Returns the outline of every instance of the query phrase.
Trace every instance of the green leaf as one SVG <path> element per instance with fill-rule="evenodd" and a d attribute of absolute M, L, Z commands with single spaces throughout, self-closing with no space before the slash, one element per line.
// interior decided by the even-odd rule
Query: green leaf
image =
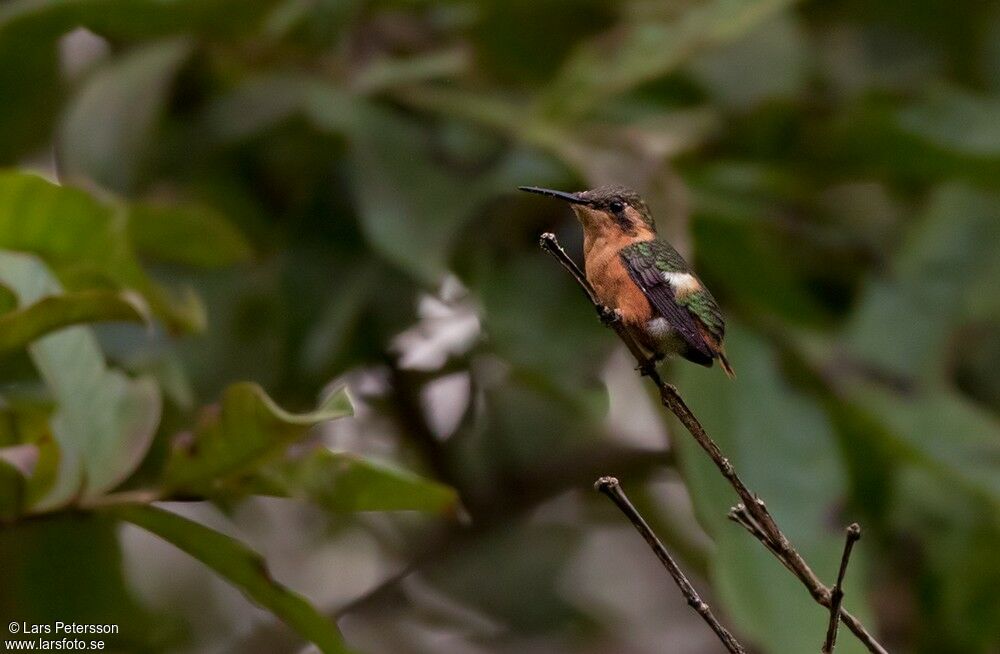
<path fill-rule="evenodd" d="M 303 110 L 309 82 L 300 74 L 259 74 L 242 82 L 236 87 L 225 92 L 208 104 L 202 119 L 207 131 L 216 139 L 224 142 L 249 137 L 274 125 Z"/>
<path fill-rule="evenodd" d="M 77 497 L 92 498 L 116 486 L 136 469 L 149 447 L 159 421 L 161 404 L 158 386 L 148 378 L 130 379 L 120 372 L 108 368 L 95 337 L 87 327 L 67 327 L 29 345 L 29 354 L 58 406 L 50 424 L 60 453 L 59 474 L 54 486 L 37 504 L 37 508 L 52 508 L 64 505 Z M 44 297 L 58 294 L 62 288 L 39 260 L 30 255 L 0 252 L 0 281 L 15 291 L 24 303 L 34 302 Z"/>
<path fill-rule="evenodd" d="M 33 476 L 38 465 L 40 457 L 40 448 L 34 444 L 28 443 L 0 448 L 0 523 L 7 521 L 12 521 L 21 514 L 27 502 L 28 490 L 28 482 Z"/>
<path fill-rule="evenodd" d="M 707 278 L 718 281 L 737 302 L 776 314 L 787 320 L 807 324 L 822 324 L 828 317 L 828 312 L 814 296 L 786 250 L 776 246 L 773 233 L 767 224 L 734 222 L 698 217 L 693 230 L 696 238 L 699 268 Z"/>
<path fill-rule="evenodd" d="M 26 478 L 31 477 L 39 460 L 39 450 L 37 446 L 32 444 L 23 444 L 0 448 L 0 461 L 10 466 Z"/>
<path fill-rule="evenodd" d="M 331 394 L 314 412 L 303 414 L 291 414 L 278 407 L 258 385 L 250 383 L 237 383 L 225 390 L 220 406 L 207 408 L 200 415 L 192 436 L 187 443 L 178 443 L 171 454 L 161 482 L 170 490 L 185 490 L 193 492 L 207 492 L 227 476 L 244 472 L 266 460 L 306 434 L 311 427 L 321 422 L 351 415 L 352 408 L 345 390 L 341 389 Z"/>
<path fill-rule="evenodd" d="M 248 4 L 237 0 L 13 0 L 0 9 L 0 36 L 14 35 L 56 36 L 82 25 L 97 33 L 119 39 L 151 38 L 178 33 L 198 33 L 221 36 L 238 34 L 253 26 L 279 0 L 265 0 Z"/>
<path fill-rule="evenodd" d="M 281 619 L 304 638 L 313 643 L 324 653 L 345 653 L 349 651 L 333 621 L 319 613 L 306 599 L 275 581 L 270 575 L 263 558 L 238 541 L 178 515 L 152 506 L 124 505 L 110 509 L 106 512 L 119 519 L 129 522 L 162 538 L 203 563 L 245 593 L 249 598 Z"/>
<path fill-rule="evenodd" d="M 0 495 L 7 499 L 16 498 L 17 514 L 24 513 L 23 508 L 32 506 L 37 500 L 45 496 L 52 487 L 57 477 L 60 457 L 58 447 L 53 438 L 49 422 L 49 409 L 25 405 L 7 395 L 4 399 L 4 405 L 0 411 L 0 442 L 8 446 L 0 450 L 0 460 L 5 460 L 19 471 L 12 484 L 10 475 L 6 484 L 0 482 Z"/>
<path fill-rule="evenodd" d="M 120 634 L 105 637 L 107 652 L 163 652 L 164 629 L 170 622 L 166 616 L 152 616 L 145 612 L 133 595 L 124 573 L 121 546 L 116 532 L 118 525 L 107 517 L 91 513 L 73 512 L 48 516 L 44 519 L 23 521 L 15 526 L 0 528 L 0 558 L 4 563 L 4 575 L 0 590 L 0 615 L 7 619 L 39 624 L 53 624 L 60 616 L 70 615 L 85 624 L 120 624 Z"/>
<path fill-rule="evenodd" d="M 449 487 L 401 469 L 346 452 L 337 452 L 321 448 L 293 460 L 283 460 L 266 466 L 245 483 L 237 482 L 237 486 L 252 493 L 308 499 L 331 511 L 343 513 L 361 511 L 411 511 L 442 512 L 454 509 L 457 501 L 455 491 Z"/>
<path fill-rule="evenodd" d="M 792 4 L 794 0 L 711 0 L 686 6 L 683 10 L 663 9 L 663 15 L 644 16 L 628 22 L 613 33 L 600 35 L 583 43 L 569 59 L 542 99 L 543 107 L 549 115 L 576 116 L 587 113 L 616 96 L 671 72 L 698 52 L 736 39 L 766 19 Z"/>
<path fill-rule="evenodd" d="M 807 80 L 809 57 L 809 44 L 803 27 L 789 11 L 769 17 L 732 43 L 692 60 L 689 67 L 697 79 L 718 102 L 736 111 L 747 111 L 767 100 L 777 98 L 794 98 L 800 93 Z"/>
<path fill-rule="evenodd" d="M 204 328 L 204 310 L 197 298 L 189 292 L 186 296 L 177 297 L 153 282 L 141 268 L 128 239 L 128 217 L 125 208 L 102 204 L 81 190 L 56 185 L 34 175 L 12 172 L 0 173 L 0 248 L 31 252 L 41 257 L 56 273 L 64 284 L 72 289 L 112 285 L 137 291 L 150 303 L 151 308 L 173 328 L 190 331 Z"/>
<path fill-rule="evenodd" d="M 252 254 L 251 245 L 241 232 L 223 216 L 205 206 L 188 204 L 173 205 L 141 203 L 130 206 L 128 227 L 131 240 L 140 255 L 167 262 L 200 267 L 222 267 L 248 261 Z"/>
<path fill-rule="evenodd" d="M 498 193 L 507 192 L 518 183 L 537 174 L 538 168 L 530 158 L 514 155 L 506 158 L 487 172 L 470 177 L 461 188 L 457 187 L 454 173 L 432 159 L 424 136 L 417 125 L 389 112 L 372 107 L 363 114 L 351 137 L 351 156 L 355 197 L 359 207 L 362 228 L 373 248 L 422 281 L 431 284 L 439 282 L 447 267 L 448 259 L 457 230 L 473 215 L 473 210 Z M 401 150 L 409 153 L 405 158 L 398 155 Z"/>
<path fill-rule="evenodd" d="M 365 94 L 372 94 L 389 90 L 395 87 L 402 87 L 438 78 L 452 77 L 467 71 L 470 67 L 470 57 L 466 48 L 459 47 L 399 58 L 382 57 L 371 62 L 354 78 L 352 87 Z"/>
<path fill-rule="evenodd" d="M 148 323 L 150 318 L 145 302 L 136 294 L 128 292 L 121 293 L 110 291 L 90 290 L 45 297 L 20 309 L 0 314 L 0 356 L 25 347 L 33 341 L 49 333 L 68 326 L 94 322 L 117 321 Z"/>
<path fill-rule="evenodd" d="M 41 34 L 31 29 L 27 20 L 20 25 L 14 10 L 17 4 L 23 7 L 29 3 L 19 2 L 0 7 L 0 97 L 14 99 L 3 104 L 3 118 L 0 122 L 0 162 L 9 163 L 29 149 L 40 145 L 49 135 L 58 110 L 61 91 L 55 34 Z"/>
<path fill-rule="evenodd" d="M 869 383 L 852 383 L 849 388 L 849 396 L 855 405 L 864 408 L 888 428 L 873 433 L 889 440 L 889 444 L 902 459 L 925 468 L 947 481 L 960 484 L 966 490 L 981 496 L 1000 508 L 1000 481 L 996 463 L 1000 458 L 1000 422 L 993 416 L 948 388 L 929 387 L 911 396 L 901 395 Z"/>
<path fill-rule="evenodd" d="M 899 124 L 904 131 L 918 136 L 940 147 L 973 156 L 992 157 L 1000 156 L 1000 96 L 977 96 L 957 88 L 939 88 L 931 92 L 926 99 L 900 111 Z"/>
<path fill-rule="evenodd" d="M 57 140 L 60 162 L 65 175 L 70 179 L 88 179 L 116 192 L 124 192 L 134 189 L 142 172 L 141 168 L 153 141 L 153 130 L 163 110 L 171 82 L 177 70 L 192 50 L 187 41 L 168 41 L 144 46 L 112 62 L 100 70 L 89 80 L 69 106 Z"/>
<path fill-rule="evenodd" d="M 767 342 L 747 332 L 741 324 L 731 324 L 726 346 L 739 378 L 728 381 L 719 369 L 704 369 L 681 362 L 677 386 L 710 435 L 725 452 L 748 487 L 763 498 L 784 532 L 821 578 L 831 580 L 837 570 L 844 533 L 830 526 L 831 511 L 845 495 L 844 471 L 828 419 L 816 402 L 788 385 L 779 372 L 774 352 Z M 728 614 L 732 615 L 738 629 L 751 637 L 764 651 L 785 652 L 818 651 L 828 617 L 826 610 L 811 601 L 805 588 L 749 534 L 726 519 L 726 513 L 739 499 L 695 441 L 678 424 L 672 432 L 696 513 L 717 544 L 710 563 L 712 581 Z M 865 601 L 864 552 L 860 550 L 849 572 L 846 607 L 864 620 L 869 612 Z M 838 641 L 838 652 L 863 652 L 858 642 L 845 636 Z"/>
<path fill-rule="evenodd" d="M 979 302 L 985 284 L 995 289 L 997 268 L 996 262 L 1000 255 L 1000 197 L 957 184 L 940 187 L 931 197 L 925 213 L 896 256 L 890 276 L 872 281 L 847 327 L 845 336 L 853 353 L 895 374 L 915 377 L 941 374 L 949 355 L 951 334 Z"/>
<path fill-rule="evenodd" d="M 22 513 L 25 482 L 24 475 L 14 466 L 0 457 L 0 525 L 13 521 Z"/>
<path fill-rule="evenodd" d="M 1 283 L 0 286 L 0 314 L 16 309 L 19 303 L 17 296 L 14 292 Z"/>

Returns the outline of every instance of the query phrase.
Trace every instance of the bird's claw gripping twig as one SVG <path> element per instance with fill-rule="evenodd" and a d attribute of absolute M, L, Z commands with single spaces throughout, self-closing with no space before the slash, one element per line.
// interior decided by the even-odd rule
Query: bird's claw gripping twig
<path fill-rule="evenodd" d="M 599 317 L 601 321 L 606 327 L 610 327 L 621 320 L 622 315 L 620 311 L 616 309 L 612 309 L 606 305 L 598 304 L 596 308 Z"/>
<path fill-rule="evenodd" d="M 651 376 L 655 373 L 657 365 L 660 359 L 655 356 L 651 356 L 637 365 L 636 369 L 640 374 L 642 376 Z"/>

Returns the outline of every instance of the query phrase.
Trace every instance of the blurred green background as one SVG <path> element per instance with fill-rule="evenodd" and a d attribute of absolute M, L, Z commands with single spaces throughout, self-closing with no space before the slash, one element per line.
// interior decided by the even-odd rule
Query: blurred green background
<path fill-rule="evenodd" d="M 512 190 L 521 183 L 575 190 L 617 181 L 641 190 L 657 217 L 661 233 L 686 255 L 726 309 L 735 381 L 685 363 L 665 371 L 821 577 L 834 579 L 845 524 L 857 520 L 865 529 L 847 583 L 847 603 L 893 652 L 1000 653 L 1000 5 L 985 2 L 724 0 L 669 1 L 13 0 L 0 5 L 0 538 L 0 621 L 117 623 L 109 650 L 129 652 L 297 652 L 311 639 L 332 652 L 343 645 L 324 616 L 335 617 L 347 645 L 360 652 L 693 653 L 721 651 L 629 525 L 590 486 L 599 474 L 616 474 L 724 621 L 757 652 L 818 652 L 827 615 L 774 559 L 724 515 L 736 499 L 689 437 L 661 411 L 630 360 L 566 274 L 537 248 L 538 234 L 551 230 L 578 257 L 581 233 L 566 206 Z M 837 652 L 864 651 L 844 630 Z"/>

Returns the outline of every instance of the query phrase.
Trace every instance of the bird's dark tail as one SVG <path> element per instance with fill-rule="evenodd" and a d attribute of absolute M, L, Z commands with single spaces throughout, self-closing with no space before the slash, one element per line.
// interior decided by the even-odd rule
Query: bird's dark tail
<path fill-rule="evenodd" d="M 720 366 L 728 377 L 731 379 L 735 379 L 736 376 L 734 371 L 724 352 L 720 351 L 717 354 L 720 364 Z"/>

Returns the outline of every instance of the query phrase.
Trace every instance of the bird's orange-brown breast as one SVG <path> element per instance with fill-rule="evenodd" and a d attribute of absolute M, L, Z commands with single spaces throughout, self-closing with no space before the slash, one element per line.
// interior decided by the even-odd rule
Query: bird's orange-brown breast
<path fill-rule="evenodd" d="M 605 305 L 618 310 L 626 324 L 644 326 L 653 316 L 652 308 L 644 293 L 634 282 L 626 269 L 619 253 L 622 248 L 642 238 L 635 235 L 627 235 L 620 230 L 610 229 L 590 229 L 585 231 L 584 253 L 586 277 L 593 287 L 598 298 Z"/>

